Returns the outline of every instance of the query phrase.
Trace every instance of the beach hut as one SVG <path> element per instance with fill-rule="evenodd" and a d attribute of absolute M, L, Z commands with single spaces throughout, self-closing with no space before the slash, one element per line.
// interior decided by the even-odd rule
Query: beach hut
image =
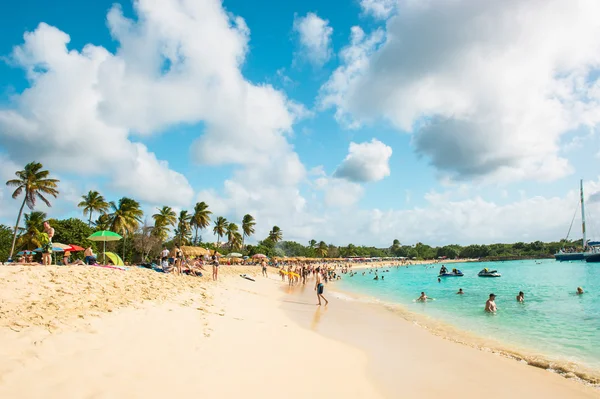
<path fill-rule="evenodd" d="M 211 251 L 205 248 L 192 246 L 181 246 L 180 248 L 186 257 L 207 256 L 211 255 Z"/>

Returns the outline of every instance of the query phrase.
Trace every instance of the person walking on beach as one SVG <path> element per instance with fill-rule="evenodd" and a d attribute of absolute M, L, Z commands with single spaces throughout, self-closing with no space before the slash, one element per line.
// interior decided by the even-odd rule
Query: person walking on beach
<path fill-rule="evenodd" d="M 491 293 L 485 305 L 485 311 L 490 313 L 494 313 L 498 310 L 497 309 L 495 302 L 495 299 L 496 295 L 492 293 Z"/>
<path fill-rule="evenodd" d="M 524 293 L 521 291 L 520 291 L 516 298 L 517 301 L 521 303 L 524 302 Z"/>
<path fill-rule="evenodd" d="M 319 268 L 317 268 L 316 278 L 315 289 L 317 291 L 318 305 L 319 306 L 321 306 L 321 298 L 325 301 L 325 305 L 328 305 L 328 301 L 323 295 L 324 290 L 324 286 L 321 280 L 321 277 Z"/>
<path fill-rule="evenodd" d="M 263 259 L 261 266 L 262 264 L 262 274 L 264 277 L 268 277 L 267 270 L 266 262 Z"/>

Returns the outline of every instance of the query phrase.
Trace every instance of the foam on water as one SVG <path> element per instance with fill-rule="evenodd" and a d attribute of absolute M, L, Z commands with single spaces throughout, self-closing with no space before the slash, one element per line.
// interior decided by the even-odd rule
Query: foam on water
<path fill-rule="evenodd" d="M 377 298 L 387 304 L 388 309 L 443 336 L 480 347 L 491 347 L 540 367 L 584 375 L 580 370 L 592 370 L 592 374 L 600 373 L 600 264 L 580 262 L 557 262 L 553 260 L 535 261 L 526 261 L 447 264 L 448 269 L 457 268 L 464 272 L 465 276 L 443 278 L 439 284 L 436 278 L 441 264 L 393 268 L 388 268 L 389 272 L 383 273 L 385 280 L 375 280 L 368 270 L 359 270 L 355 277 L 344 276 L 343 280 L 335 285 L 340 289 Z M 487 297 L 492 292 L 496 294 L 497 314 L 486 314 L 483 309 Z M 501 278 L 481 278 L 476 275 L 483 267 L 503 273 Z M 422 290 L 437 300 L 424 303 L 414 302 Z M 519 291 L 525 292 L 525 303 L 518 303 L 515 298 Z M 576 296 L 575 289 L 581 285 L 587 293 Z M 465 291 L 464 295 L 455 294 L 460 287 Z"/>

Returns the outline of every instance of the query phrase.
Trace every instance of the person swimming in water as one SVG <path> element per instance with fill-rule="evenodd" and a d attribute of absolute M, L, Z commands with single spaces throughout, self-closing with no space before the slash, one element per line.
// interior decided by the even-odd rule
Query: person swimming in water
<path fill-rule="evenodd" d="M 496 295 L 492 293 L 489 296 L 489 298 L 486 302 L 485 307 L 485 311 L 490 313 L 494 313 L 498 310 L 497 309 L 495 302 L 495 299 Z"/>
<path fill-rule="evenodd" d="M 459 291 L 456 293 L 459 295 L 463 295 L 464 293 L 462 288 L 459 288 Z"/>
<path fill-rule="evenodd" d="M 424 292 L 421 292 L 421 294 L 419 298 L 418 297 L 417 301 L 425 302 L 428 298 Z"/>
<path fill-rule="evenodd" d="M 523 301 L 524 303 L 524 293 L 521 291 L 520 291 L 516 298 L 517 301 L 522 303 Z"/>
<path fill-rule="evenodd" d="M 583 291 L 582 287 L 577 287 L 577 292 L 576 290 L 577 295 L 585 294 L 584 293 L 584 289 Z"/>

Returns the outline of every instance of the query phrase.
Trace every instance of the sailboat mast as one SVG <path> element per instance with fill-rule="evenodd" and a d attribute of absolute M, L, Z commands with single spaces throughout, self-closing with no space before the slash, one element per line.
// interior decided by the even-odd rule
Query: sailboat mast
<path fill-rule="evenodd" d="M 583 181 L 581 178 L 580 183 L 580 194 L 581 200 L 580 198 L 581 206 L 582 222 L 583 244 L 583 251 L 585 251 L 587 242 L 586 235 L 586 228 L 585 213 L 584 198 L 583 185 Z"/>

